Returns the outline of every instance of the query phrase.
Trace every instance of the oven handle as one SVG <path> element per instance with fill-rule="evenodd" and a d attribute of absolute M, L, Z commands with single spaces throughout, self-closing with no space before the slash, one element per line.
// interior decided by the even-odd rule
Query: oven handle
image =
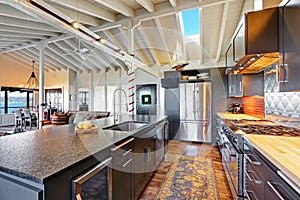
<path fill-rule="evenodd" d="M 256 173 L 253 171 L 245 171 L 245 173 L 248 179 L 252 182 L 258 184 L 260 184 L 263 183 L 259 180 L 258 179 Z M 255 178 L 256 179 L 252 179 L 249 174 L 250 173 L 252 173 Z"/>
<path fill-rule="evenodd" d="M 249 156 L 251 154 L 244 154 L 245 158 L 251 163 L 249 164 L 257 165 L 261 165 L 261 162 L 257 161 L 255 161 L 251 160 Z M 254 157 L 255 156 L 251 155 L 252 156 Z"/>
<path fill-rule="evenodd" d="M 267 184 L 271 189 L 278 197 L 280 200 L 284 200 L 289 198 L 286 198 L 282 197 L 282 196 L 273 185 L 270 181 L 267 181 Z"/>
<path fill-rule="evenodd" d="M 229 152 L 230 156 L 232 157 L 236 157 L 236 153 L 232 153 L 229 147 L 228 148 L 228 143 L 224 143 L 225 146 Z"/>

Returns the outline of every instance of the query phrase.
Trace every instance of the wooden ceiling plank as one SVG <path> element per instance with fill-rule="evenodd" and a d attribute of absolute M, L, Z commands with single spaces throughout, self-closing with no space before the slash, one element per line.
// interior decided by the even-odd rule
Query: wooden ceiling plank
<path fill-rule="evenodd" d="M 115 22 L 116 20 L 116 16 L 110 12 L 94 4 L 88 2 L 88 1 L 79 0 L 73 1 L 75 0 L 50 0 L 50 1 L 59 5 L 65 6 L 65 7 L 73 9 L 83 13 L 87 15 L 93 16 L 107 21 L 110 22 Z"/>
<path fill-rule="evenodd" d="M 151 0 L 136 0 L 137 2 L 149 12 L 151 13 L 154 12 L 154 6 Z"/>
<path fill-rule="evenodd" d="M 173 8 L 177 7 L 177 0 L 169 0 L 170 3 Z"/>
<path fill-rule="evenodd" d="M 82 24 L 85 24 L 91 26 L 99 26 L 103 24 L 103 23 L 100 19 L 93 16 L 88 15 L 84 14 L 82 14 L 79 12 L 77 12 L 72 10 L 57 6 L 53 5 L 53 7 L 67 15 L 69 17 Z"/>
<path fill-rule="evenodd" d="M 48 62 L 48 65 L 53 67 L 54 69 L 55 67 L 55 70 L 61 71 L 62 66 L 61 68 L 58 63 L 54 60 L 50 58 L 46 54 L 44 55 L 46 59 L 45 60 L 47 64 Z M 28 48 L 21 51 L 26 51 L 24 52 L 29 51 L 27 52 L 31 54 L 38 59 L 39 57 L 39 53 L 37 50 L 36 52 L 34 48 Z"/>
<path fill-rule="evenodd" d="M 0 16 L 5 16 L 19 19 L 28 20 L 26 21 L 40 22 L 40 20 L 26 14 L 25 13 L 18 10 L 8 5 L 0 3 Z"/>
<path fill-rule="evenodd" d="M 159 33 L 159 35 L 162 41 L 163 46 L 165 50 L 168 50 L 168 47 L 165 36 L 162 30 L 163 30 L 163 26 L 162 28 L 160 21 L 159 22 L 159 18 L 155 18 L 154 20 L 157 28 L 157 30 Z M 172 60 L 170 54 L 170 52 L 166 52 L 169 62 L 173 61 Z"/>
<path fill-rule="evenodd" d="M 76 56 L 72 53 L 70 53 L 64 49 L 70 49 L 64 43 L 63 45 L 63 41 L 59 41 L 61 42 L 55 42 L 48 45 L 49 47 L 58 53 L 66 60 L 76 66 L 81 66 L 78 68 L 80 68 L 86 72 L 89 73 L 92 68 L 91 68 L 84 63 L 85 64 L 83 64 L 81 59 Z"/>
<path fill-rule="evenodd" d="M 94 1 L 103 5 L 107 7 L 124 15 L 125 16 L 130 17 L 134 17 L 134 10 L 120 1 L 118 0 L 94 0 Z"/>
<path fill-rule="evenodd" d="M 221 54 L 222 50 L 223 44 L 225 33 L 226 25 L 228 17 L 229 7 L 229 2 L 228 2 L 224 4 L 223 10 L 223 14 L 222 19 L 220 32 L 218 44 L 216 57 L 215 61 L 218 62 L 220 61 Z"/>
<path fill-rule="evenodd" d="M 57 32 L 45 31 L 41 30 L 33 29 L 29 27 L 28 27 L 25 29 L 21 27 L 17 27 L 9 25 L 1 25 L 0 23 L 0 30 L 7 30 L 14 33 L 26 34 L 31 35 L 29 34 L 35 35 L 39 35 L 43 37 L 46 36 L 52 37 L 53 36 L 59 36 L 59 33 Z"/>
<path fill-rule="evenodd" d="M 37 64 L 38 62 L 39 64 L 39 59 L 36 59 L 36 58 L 26 54 L 24 51 L 17 51 L 14 53 L 19 54 L 17 55 L 27 59 L 28 61 L 29 59 L 28 65 L 31 66 L 32 66 L 32 60 L 35 60 Z M 45 65 L 45 66 L 49 71 L 49 69 L 53 71 L 55 71 L 54 69 L 50 67 Z M 35 65 L 35 69 L 39 70 L 38 64 L 36 67 Z"/>
<path fill-rule="evenodd" d="M 47 24 L 39 22 L 35 22 L 21 19 L 13 18 L 14 17 L 1 16 L 0 20 L 0 24 L 4 25 L 15 26 L 15 27 L 28 28 L 38 30 L 46 31 L 50 31 L 54 32 L 58 30 L 56 29 L 55 29 Z"/>

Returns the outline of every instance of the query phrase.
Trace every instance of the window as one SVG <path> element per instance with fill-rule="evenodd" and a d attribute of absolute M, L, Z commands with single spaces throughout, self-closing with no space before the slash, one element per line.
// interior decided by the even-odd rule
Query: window
<path fill-rule="evenodd" d="M 181 13 L 182 26 L 182 30 L 185 36 L 195 35 L 199 35 L 200 33 L 200 9 L 195 9 L 191 10 L 185 11 Z"/>
<path fill-rule="evenodd" d="M 0 114 L 1 114 L 5 113 L 4 108 L 5 110 L 4 99 L 4 95 L 5 95 L 4 91 L 0 91 Z"/>
<path fill-rule="evenodd" d="M 45 89 L 45 96 L 47 105 L 51 106 L 51 108 L 58 112 L 62 112 L 63 109 L 62 104 L 63 106 L 62 95 L 62 89 L 60 88 L 56 89 Z"/>
<path fill-rule="evenodd" d="M 5 87 L 1 87 L 0 100 L 0 113 L 13 113 L 13 112 L 15 109 L 26 108 L 32 109 L 33 107 L 34 97 L 33 92 L 34 91 L 21 88 Z"/>

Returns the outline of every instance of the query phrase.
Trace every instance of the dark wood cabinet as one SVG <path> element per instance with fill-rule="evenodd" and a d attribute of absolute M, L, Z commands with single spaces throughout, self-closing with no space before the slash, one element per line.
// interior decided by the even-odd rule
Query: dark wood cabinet
<path fill-rule="evenodd" d="M 113 189 L 113 199 L 116 200 L 133 200 L 134 198 L 133 175 L 133 150 L 134 152 L 133 138 L 128 138 L 120 143 L 116 144 L 116 147 L 112 148 L 112 154 L 113 160 L 112 164 L 113 170 L 112 168 Z"/>
<path fill-rule="evenodd" d="M 300 27 L 296 25 L 299 23 L 300 15 L 300 0 L 290 0 L 283 9 L 281 13 L 282 17 L 280 25 L 281 37 L 280 48 L 281 46 L 281 62 L 279 66 L 279 74 L 280 90 L 284 92 L 292 91 L 300 89 L 300 84 L 298 76 L 300 73 Z"/>
<path fill-rule="evenodd" d="M 258 200 L 263 199 L 267 200 L 271 199 L 273 200 L 292 199 L 300 199 L 300 195 L 289 185 L 287 183 L 288 178 L 282 178 L 286 176 L 275 166 L 267 159 L 254 148 L 247 140 L 244 140 L 245 166 L 245 180 L 246 184 L 245 193 L 248 199 L 256 199 Z"/>
<path fill-rule="evenodd" d="M 261 73 L 253 74 L 247 74 L 241 75 L 243 74 L 238 74 L 228 75 L 228 97 L 245 96 L 255 96 L 253 95 L 263 96 L 264 94 L 264 75 L 262 71 Z"/>
<path fill-rule="evenodd" d="M 134 193 L 135 198 L 136 200 L 143 190 L 145 186 L 150 179 L 155 169 L 155 144 L 156 136 L 155 127 L 150 127 L 150 128 L 136 135 L 135 134 L 134 147 Z"/>

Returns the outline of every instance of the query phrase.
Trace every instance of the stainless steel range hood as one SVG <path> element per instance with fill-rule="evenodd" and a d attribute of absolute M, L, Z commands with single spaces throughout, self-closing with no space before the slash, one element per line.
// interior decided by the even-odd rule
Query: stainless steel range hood
<path fill-rule="evenodd" d="M 276 53 L 255 54 L 247 55 L 242 58 L 232 69 L 230 73 L 233 74 L 247 74 L 258 73 L 270 66 L 271 66 L 280 61 L 280 56 L 279 52 L 274 52 Z"/>
<path fill-rule="evenodd" d="M 281 8 L 279 7 L 272 8 L 258 11 L 255 11 L 246 13 L 244 17 L 241 21 L 232 39 L 231 45 L 233 46 L 233 58 L 236 63 L 229 72 L 229 74 L 246 74 L 257 73 L 281 60 L 279 50 L 281 45 L 280 42 L 280 34 L 279 29 L 281 21 Z"/>

